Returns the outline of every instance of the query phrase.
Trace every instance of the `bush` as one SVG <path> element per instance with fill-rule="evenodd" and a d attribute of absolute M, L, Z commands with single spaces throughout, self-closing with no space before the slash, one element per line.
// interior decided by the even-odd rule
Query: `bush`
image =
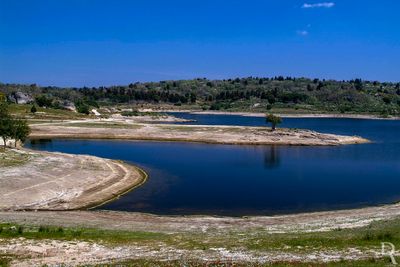
<path fill-rule="evenodd" d="M 78 112 L 84 114 L 89 115 L 89 106 L 85 104 L 81 104 L 76 106 Z"/>
<path fill-rule="evenodd" d="M 129 117 L 134 116 L 139 116 L 139 112 L 135 110 L 133 111 L 126 111 L 120 113 L 122 114 L 120 115 Z"/>
<path fill-rule="evenodd" d="M 37 96 L 35 99 L 36 102 L 39 107 L 51 107 L 52 105 L 53 100 L 45 95 L 39 95 L 41 96 Z"/>
<path fill-rule="evenodd" d="M 35 105 L 34 104 L 31 108 L 31 113 L 36 113 L 37 111 L 37 109 Z"/>

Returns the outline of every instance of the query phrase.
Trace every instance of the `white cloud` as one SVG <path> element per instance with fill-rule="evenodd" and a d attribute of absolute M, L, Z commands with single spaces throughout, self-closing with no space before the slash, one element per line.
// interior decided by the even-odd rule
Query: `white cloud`
<path fill-rule="evenodd" d="M 333 2 L 325 2 L 321 3 L 316 3 L 312 4 L 304 3 L 302 7 L 303 8 L 331 8 L 335 6 L 335 3 Z"/>
<path fill-rule="evenodd" d="M 301 36 L 306 36 L 310 33 L 308 31 L 304 30 L 301 30 L 297 31 L 297 34 Z"/>

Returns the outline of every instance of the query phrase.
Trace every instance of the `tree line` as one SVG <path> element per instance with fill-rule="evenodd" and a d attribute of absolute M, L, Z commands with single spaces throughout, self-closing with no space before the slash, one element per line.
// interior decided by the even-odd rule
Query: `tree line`
<path fill-rule="evenodd" d="M 243 110 L 248 109 L 251 103 L 262 103 L 267 110 L 273 107 L 298 108 L 304 106 L 323 111 L 334 112 L 358 112 L 400 114 L 400 83 L 390 82 L 367 81 L 360 79 L 355 79 L 346 81 L 300 78 L 278 76 L 270 78 L 251 77 L 219 80 L 210 80 L 203 78 L 184 80 L 149 82 L 138 82 L 123 86 L 109 86 L 73 88 L 41 87 L 36 85 L 0 84 L 0 90 L 7 95 L 18 90 L 34 95 L 37 105 L 49 107 L 60 108 L 59 100 L 68 100 L 74 103 L 81 112 L 85 113 L 91 106 L 114 104 L 162 103 L 177 105 L 196 105 L 206 109 L 230 109 L 234 106 L 242 105 Z"/>

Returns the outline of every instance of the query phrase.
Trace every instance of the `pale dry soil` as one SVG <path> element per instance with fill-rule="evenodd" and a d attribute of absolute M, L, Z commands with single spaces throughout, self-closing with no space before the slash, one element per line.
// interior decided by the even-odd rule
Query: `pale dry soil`
<path fill-rule="evenodd" d="M 145 174 L 138 168 L 121 162 L 84 155 L 74 155 L 59 153 L 37 152 L 26 150 L 9 150 L 5 153 L 0 153 L 0 206 L 0 210 L 69 210 L 93 206 L 113 198 L 135 186 L 141 184 L 145 178 Z"/>
<path fill-rule="evenodd" d="M 197 142 L 221 144 L 262 145 L 300 145 L 309 146 L 316 145 L 325 146 L 367 143 L 369 140 L 356 136 L 348 136 L 329 134 L 324 134 L 309 130 L 289 129 L 278 129 L 274 131 L 266 127 L 225 126 L 211 126 L 160 124 L 147 124 L 107 120 L 87 120 L 85 121 L 74 121 L 59 123 L 51 123 L 35 124 L 31 126 L 32 130 L 30 138 L 69 138 L 92 139 L 109 139 L 132 140 L 167 141 Z"/>
<path fill-rule="evenodd" d="M 108 121 L 118 121 L 128 123 L 154 123 L 165 122 L 169 123 L 178 122 L 189 122 L 192 120 L 189 120 L 159 113 L 159 114 L 156 113 L 152 115 L 127 116 L 122 116 L 121 114 L 117 113 L 116 114 L 112 114 Z"/>
<path fill-rule="evenodd" d="M 246 265 L 282 262 L 310 262 L 319 263 L 343 261 L 363 260 L 373 258 L 381 259 L 383 256 L 378 248 L 366 250 L 355 248 L 351 248 L 341 251 L 326 249 L 317 250 L 310 253 L 276 251 L 254 252 L 242 250 L 231 250 L 219 247 L 211 248 L 206 250 L 196 249 L 178 249 L 166 246 L 161 243 L 157 245 L 148 246 L 138 245 L 127 245 L 114 247 L 98 243 L 82 241 L 39 240 L 32 240 L 22 238 L 11 240 L 0 240 L 0 252 L 10 254 L 19 255 L 19 258 L 12 261 L 11 266 L 27 267 L 34 266 L 93 266 L 101 264 L 109 264 L 132 260 L 152 261 L 159 260 L 160 262 L 167 261 L 177 261 L 180 266 L 190 266 L 186 262 L 197 261 L 203 262 L 203 266 L 210 266 L 206 263 L 213 262 L 246 263 Z M 396 252 L 395 257 L 400 256 Z"/>

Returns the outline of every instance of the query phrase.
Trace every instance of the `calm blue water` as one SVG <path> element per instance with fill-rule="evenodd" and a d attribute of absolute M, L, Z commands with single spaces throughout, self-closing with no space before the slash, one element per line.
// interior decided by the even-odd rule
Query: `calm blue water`
<path fill-rule="evenodd" d="M 361 207 L 400 201 L 400 121 L 340 119 L 285 119 L 282 126 L 287 127 L 312 129 L 316 131 L 363 136 L 375 142 L 370 144 L 329 147 L 241 146 L 158 142 L 61 140 L 34 142 L 26 145 L 35 149 L 81 154 L 88 154 L 131 162 L 143 167 L 151 176 L 146 184 L 113 202 L 100 208 L 104 209 L 145 212 L 160 214 L 208 214 L 240 216 L 245 215 L 270 215 L 274 214 Z M 196 119 L 198 124 L 253 125 L 265 125 L 263 118 L 215 115 L 201 115 L 179 114 L 180 117 L 190 117 Z"/>

